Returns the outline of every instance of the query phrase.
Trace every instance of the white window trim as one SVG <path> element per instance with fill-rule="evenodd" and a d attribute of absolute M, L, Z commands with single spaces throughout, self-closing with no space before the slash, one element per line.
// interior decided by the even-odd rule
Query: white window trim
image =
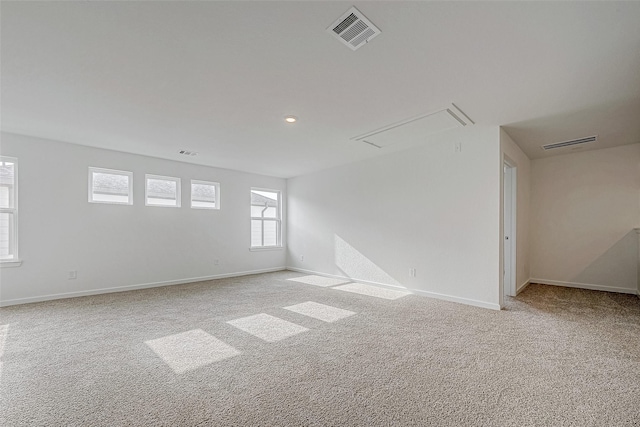
<path fill-rule="evenodd" d="M 282 250 L 285 248 L 281 245 L 279 246 L 267 246 L 261 247 L 253 246 L 255 247 L 250 247 L 249 250 L 253 252 L 253 251 L 258 252 L 263 251 L 267 251 Z"/>
<path fill-rule="evenodd" d="M 251 216 L 250 221 L 250 228 L 251 226 L 251 221 L 256 220 L 260 220 L 264 222 L 265 220 L 272 221 L 276 221 L 277 225 L 277 244 L 274 246 L 252 246 L 250 241 L 250 250 L 253 251 L 276 250 L 283 248 L 282 241 L 282 194 L 280 190 L 270 189 L 265 188 L 251 187 L 250 192 L 250 205 L 251 203 L 251 191 L 262 191 L 276 193 L 278 194 L 278 207 L 276 211 L 278 217 L 274 218 L 270 218 L 256 217 Z M 264 225 L 263 228 L 264 231 Z"/>
<path fill-rule="evenodd" d="M 0 208 L 0 212 L 13 213 L 13 239 L 11 248 L 14 255 L 12 258 L 0 259 L 0 267 L 18 267 L 23 263 L 19 258 L 18 219 L 18 199 L 19 195 L 18 188 L 18 159 L 13 157 L 4 156 L 0 156 L 0 162 L 10 162 L 14 164 L 14 208 Z"/>
<path fill-rule="evenodd" d="M 192 209 L 215 210 L 220 210 L 220 183 L 216 182 L 207 181 L 199 180 L 193 180 L 193 178 L 190 182 L 190 206 Z M 210 185 L 215 186 L 215 207 L 203 207 L 193 206 L 193 191 L 192 193 L 193 184 Z"/>
<path fill-rule="evenodd" d="M 13 258 L 11 259 L 1 260 L 0 263 L 0 268 L 5 268 L 18 267 L 22 265 L 22 260 L 21 260 Z"/>
<path fill-rule="evenodd" d="M 88 167 L 88 199 L 89 203 L 104 204 L 127 205 L 133 205 L 133 172 L 127 171 L 118 170 L 94 167 Z M 128 202 L 102 201 L 93 200 L 93 172 L 127 176 L 128 176 L 129 180 L 128 191 Z"/>
<path fill-rule="evenodd" d="M 181 207 L 181 179 L 177 177 L 162 176 L 158 175 L 149 174 L 145 174 L 145 206 L 154 207 L 179 208 Z M 172 205 L 148 204 L 148 179 L 154 179 L 161 180 L 172 181 L 176 182 L 176 205 Z"/>

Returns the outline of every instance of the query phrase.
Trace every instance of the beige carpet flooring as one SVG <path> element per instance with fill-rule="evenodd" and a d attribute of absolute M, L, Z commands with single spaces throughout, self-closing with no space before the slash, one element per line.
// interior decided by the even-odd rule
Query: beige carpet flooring
<path fill-rule="evenodd" d="M 635 296 L 539 285 L 531 285 L 499 312 L 412 295 L 383 298 L 288 280 L 303 275 L 290 271 L 216 281 L 0 308 L 0 426 L 640 426 L 640 300 Z"/>

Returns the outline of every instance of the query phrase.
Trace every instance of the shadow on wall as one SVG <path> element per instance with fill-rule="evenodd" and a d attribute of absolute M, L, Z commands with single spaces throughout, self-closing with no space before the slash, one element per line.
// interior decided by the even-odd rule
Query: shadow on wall
<path fill-rule="evenodd" d="M 638 233 L 633 229 L 590 264 L 571 281 L 586 284 L 591 284 L 635 290 L 637 288 L 638 274 Z"/>
<path fill-rule="evenodd" d="M 369 259 L 339 236 L 334 234 L 334 244 L 335 264 L 340 271 L 347 277 L 356 281 L 364 281 L 395 286 L 405 288 L 400 283 Z"/>

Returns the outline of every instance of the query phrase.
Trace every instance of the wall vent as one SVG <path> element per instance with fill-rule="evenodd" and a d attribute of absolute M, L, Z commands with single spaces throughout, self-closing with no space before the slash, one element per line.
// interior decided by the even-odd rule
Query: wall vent
<path fill-rule="evenodd" d="M 572 140 L 555 143 L 543 145 L 540 147 L 545 151 L 570 147 L 595 142 L 597 139 L 597 135 L 591 136 Z"/>
<path fill-rule="evenodd" d="M 179 154 L 187 156 L 197 156 L 198 154 L 197 152 L 186 150 L 182 150 L 178 151 Z"/>
<path fill-rule="evenodd" d="M 358 10 L 354 7 L 352 7 L 326 29 L 327 31 L 344 44 L 354 51 L 367 43 L 382 32 Z"/>

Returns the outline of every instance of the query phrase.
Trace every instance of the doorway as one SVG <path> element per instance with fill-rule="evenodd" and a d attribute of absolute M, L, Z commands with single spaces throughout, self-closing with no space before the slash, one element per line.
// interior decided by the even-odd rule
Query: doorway
<path fill-rule="evenodd" d="M 503 232 L 504 238 L 503 261 L 504 270 L 503 273 L 503 296 L 516 296 L 516 208 L 517 196 L 517 170 L 515 166 L 506 160 L 503 165 L 504 177 L 504 192 Z"/>

